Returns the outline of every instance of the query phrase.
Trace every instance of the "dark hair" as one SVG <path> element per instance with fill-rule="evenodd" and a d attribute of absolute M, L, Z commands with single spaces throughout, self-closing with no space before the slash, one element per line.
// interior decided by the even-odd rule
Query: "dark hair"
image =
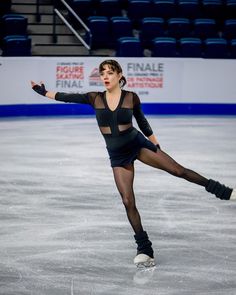
<path fill-rule="evenodd" d="M 122 73 L 122 69 L 119 63 L 115 60 L 106 60 L 102 62 L 99 66 L 99 72 L 100 74 L 103 70 L 104 72 L 104 66 L 107 65 L 108 65 L 109 68 L 114 71 L 118 73 Z M 124 78 L 123 74 L 119 81 L 120 87 L 123 88 L 127 82 L 125 76 Z"/>

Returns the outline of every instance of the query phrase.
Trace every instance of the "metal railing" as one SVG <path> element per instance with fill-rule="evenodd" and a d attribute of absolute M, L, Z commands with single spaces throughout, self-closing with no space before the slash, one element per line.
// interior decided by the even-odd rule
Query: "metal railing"
<path fill-rule="evenodd" d="M 57 42 L 56 27 L 56 14 L 68 28 L 74 35 L 83 45 L 84 47 L 90 51 L 91 49 L 91 42 L 92 36 L 90 30 L 83 21 L 69 5 L 64 0 L 60 0 L 60 1 L 75 18 L 78 22 L 84 29 L 86 32 L 87 37 L 88 35 L 88 44 L 82 37 L 73 27 L 66 19 L 58 9 L 57 9 L 54 4 L 53 24 L 53 39 L 55 43 Z M 55 0 L 54 3 L 56 2 Z"/>
<path fill-rule="evenodd" d="M 37 22 L 40 22 L 41 20 L 41 16 L 39 12 L 39 8 L 40 2 L 39 4 L 40 0 L 37 0 L 36 5 L 36 18 Z"/>

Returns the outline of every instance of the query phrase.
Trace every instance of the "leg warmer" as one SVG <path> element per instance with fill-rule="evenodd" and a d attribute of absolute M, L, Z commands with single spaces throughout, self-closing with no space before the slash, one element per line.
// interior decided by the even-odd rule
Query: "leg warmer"
<path fill-rule="evenodd" d="M 229 200 L 233 189 L 230 188 L 218 182 L 211 179 L 210 178 L 206 187 L 206 191 L 211 192 L 209 193 L 215 194 L 217 198 L 219 198 L 223 200 Z"/>
<path fill-rule="evenodd" d="M 141 233 L 134 235 L 134 237 L 138 246 L 137 249 L 137 254 L 145 254 L 152 258 L 153 258 L 153 253 L 152 244 L 148 237 L 147 233 L 144 231 L 141 232 Z"/>

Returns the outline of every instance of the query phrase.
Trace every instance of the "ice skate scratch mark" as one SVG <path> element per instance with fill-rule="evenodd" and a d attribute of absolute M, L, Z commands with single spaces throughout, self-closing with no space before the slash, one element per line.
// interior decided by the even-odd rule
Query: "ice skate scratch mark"
<path fill-rule="evenodd" d="M 74 282 L 72 278 L 71 283 L 71 295 L 74 295 Z"/>
<path fill-rule="evenodd" d="M 196 248 L 196 251 L 199 251 L 200 250 L 208 254 L 209 255 L 213 256 L 217 258 L 220 258 L 224 260 L 227 259 L 227 256 L 218 254 L 212 252 L 212 250 L 207 250 L 201 247 Z"/>
<path fill-rule="evenodd" d="M 165 208 L 165 204 L 164 206 L 163 203 L 165 200 L 166 199 L 161 199 L 159 203 L 160 207 L 160 211 L 163 215 L 166 220 L 166 223 L 168 227 L 173 229 L 176 228 L 175 221 L 174 223 L 173 218 L 171 218 L 171 214 L 169 214 Z"/>
<path fill-rule="evenodd" d="M 219 214 L 220 213 L 219 208 L 213 205 L 207 207 L 210 209 L 213 208 L 216 212 L 216 214 Z"/>

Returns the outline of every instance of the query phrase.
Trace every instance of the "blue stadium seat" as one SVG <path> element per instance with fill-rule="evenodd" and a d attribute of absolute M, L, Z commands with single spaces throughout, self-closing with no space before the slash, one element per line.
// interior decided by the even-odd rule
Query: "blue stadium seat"
<path fill-rule="evenodd" d="M 141 42 L 145 48 L 150 48 L 152 45 L 152 40 L 157 37 L 162 37 L 165 35 L 164 22 L 164 18 L 148 17 L 147 18 L 143 18 L 141 25 L 140 32 L 140 38 Z"/>
<path fill-rule="evenodd" d="M 225 7 L 225 19 L 236 18 L 236 0 L 226 0 Z"/>
<path fill-rule="evenodd" d="M 83 21 L 86 21 L 88 17 L 94 15 L 95 13 L 93 4 L 92 0 L 73 0 L 72 5 L 72 7 L 74 10 Z M 72 20 L 74 19 L 72 16 Z"/>
<path fill-rule="evenodd" d="M 193 34 L 194 32 L 194 37 L 197 37 L 203 39 L 215 37 L 218 37 L 216 22 L 214 19 L 205 19 L 199 18 L 201 19 L 195 19 L 194 22 L 194 27 Z"/>
<path fill-rule="evenodd" d="M 9 13 L 11 10 L 11 0 L 1 0 L 0 3 L 0 16 L 4 16 L 2 15 Z"/>
<path fill-rule="evenodd" d="M 179 49 L 180 57 L 202 57 L 202 42 L 200 38 L 181 38 L 179 41 Z"/>
<path fill-rule="evenodd" d="M 185 37 L 189 37 L 191 32 L 190 20 L 186 18 L 170 18 L 168 21 L 168 36 L 173 37 L 179 39 L 177 38 Z"/>
<path fill-rule="evenodd" d="M 178 9 L 178 13 L 179 17 L 184 17 L 192 19 L 198 18 L 202 15 L 200 14 L 201 12 L 200 5 L 198 0 L 178 0 L 177 9 Z"/>
<path fill-rule="evenodd" d="M 132 24 L 131 20 L 127 17 L 117 16 L 110 18 L 111 24 L 111 34 L 113 41 L 113 45 L 116 45 L 117 39 L 121 38 L 122 37 L 133 37 L 133 33 Z"/>
<path fill-rule="evenodd" d="M 208 38 L 204 41 L 205 45 L 204 52 L 204 57 L 207 58 L 228 58 L 229 56 L 227 41 L 225 39 L 221 38 Z"/>
<path fill-rule="evenodd" d="M 13 36 L 8 36 L 4 37 L 3 42 L 3 48 L 2 46 L 3 51 L 2 55 L 5 56 L 31 56 L 31 38 L 27 37 L 29 36 L 11 35 Z"/>
<path fill-rule="evenodd" d="M 165 37 L 158 37 L 153 40 L 152 56 L 155 57 L 177 57 L 178 55 L 177 47 L 177 43 L 175 38 Z"/>
<path fill-rule="evenodd" d="M 236 59 L 236 39 L 232 39 L 230 43 L 230 57 L 234 59 Z"/>
<path fill-rule="evenodd" d="M 143 49 L 141 43 L 139 39 L 135 37 L 123 37 L 117 40 L 117 47 L 116 56 L 119 57 L 143 57 Z"/>
<path fill-rule="evenodd" d="M 204 0 L 202 1 L 202 5 L 203 17 L 206 18 L 212 18 L 216 20 L 220 20 L 223 17 L 222 13 L 223 9 L 223 4 L 221 0 Z"/>
<path fill-rule="evenodd" d="M 121 9 L 127 10 L 128 6 L 128 4 L 129 0 L 119 0 L 120 5 Z"/>
<path fill-rule="evenodd" d="M 3 35 L 5 36 L 10 35 L 27 35 L 27 31 L 28 19 L 23 16 L 15 14 L 6 14 L 3 16 L 2 17 Z"/>
<path fill-rule="evenodd" d="M 100 0 L 98 3 L 98 5 L 96 11 L 96 15 L 111 17 L 114 16 L 121 16 L 122 14 L 122 13 L 119 0 Z"/>
<path fill-rule="evenodd" d="M 92 36 L 91 41 L 91 48 L 94 49 L 102 48 L 106 48 L 110 47 L 111 36 L 110 35 L 110 25 L 109 20 L 107 17 L 103 16 L 89 16 L 87 24 L 90 30 Z M 86 36 L 87 42 L 89 42 L 89 37 L 88 35 Z"/>
<path fill-rule="evenodd" d="M 223 33 L 223 37 L 227 39 L 235 39 L 236 37 L 236 19 L 227 19 L 229 20 L 225 20 L 224 24 Z"/>
<path fill-rule="evenodd" d="M 151 16 L 152 10 L 152 4 L 151 0 L 129 0 L 128 4 L 127 13 L 128 17 L 130 18 L 133 23 L 133 24 L 135 27 L 139 27 L 141 25 L 141 21 L 144 17 L 148 17 Z"/>
<path fill-rule="evenodd" d="M 154 0 L 153 7 L 153 11 L 152 16 L 159 17 L 161 17 L 165 19 L 175 17 L 177 16 L 177 7 L 175 1 L 176 0 Z"/>

